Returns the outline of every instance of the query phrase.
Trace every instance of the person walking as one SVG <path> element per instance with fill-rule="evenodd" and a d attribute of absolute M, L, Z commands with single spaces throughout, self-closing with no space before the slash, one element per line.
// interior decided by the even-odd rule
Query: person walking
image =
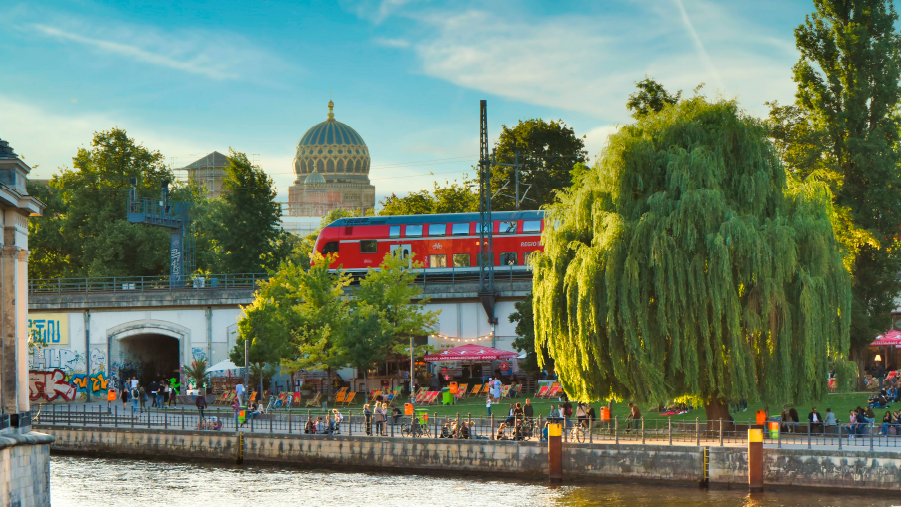
<path fill-rule="evenodd" d="M 130 390 L 130 396 L 132 401 L 133 409 L 133 413 L 138 411 L 138 407 L 139 397 L 139 391 L 135 380 L 133 378 L 132 386 Z"/>
<path fill-rule="evenodd" d="M 160 397 L 160 408 L 167 409 L 167 405 L 169 388 L 167 381 L 161 379 L 160 384 L 160 391 L 159 389 Z"/>
<path fill-rule="evenodd" d="M 129 389 L 125 386 L 129 385 L 126 383 L 122 385 L 124 386 L 122 387 L 126 387 L 121 390 L 120 397 L 121 402 L 122 400 L 123 407 L 123 411 L 124 411 L 127 405 L 128 400 L 129 396 Z"/>
<path fill-rule="evenodd" d="M 244 398 L 245 388 L 243 384 L 244 383 L 239 382 L 235 387 L 235 392 L 237 396 L 237 398 L 241 405 L 245 404 L 244 403 Z"/>
<path fill-rule="evenodd" d="M 627 427 L 626 432 L 628 433 L 631 429 L 633 423 L 641 419 L 641 413 L 639 409 L 636 405 L 629 401 L 628 405 L 630 408 L 630 412 L 626 419 L 627 419 Z"/>
<path fill-rule="evenodd" d="M 157 395 L 159 387 L 159 383 L 154 379 L 149 386 L 152 401 L 151 408 L 158 408 L 158 397 Z"/>
<path fill-rule="evenodd" d="M 204 395 L 201 394 L 196 396 L 195 404 L 198 409 L 201 421 L 205 420 L 204 419 L 204 409 L 208 406 Z"/>
<path fill-rule="evenodd" d="M 241 406 L 237 398 L 232 403 L 233 414 L 236 432 L 239 425 L 239 417 Z"/>
<path fill-rule="evenodd" d="M 140 413 L 143 413 L 146 409 L 147 394 L 144 387 L 143 386 L 139 388 Z"/>

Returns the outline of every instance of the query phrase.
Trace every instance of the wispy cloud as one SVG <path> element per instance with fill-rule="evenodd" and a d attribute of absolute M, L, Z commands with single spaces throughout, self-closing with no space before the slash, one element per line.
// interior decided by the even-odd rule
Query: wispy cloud
<path fill-rule="evenodd" d="M 628 121 L 624 103 L 635 82 L 647 74 L 663 82 L 668 88 L 690 90 L 700 83 L 708 82 L 707 93 L 721 92 L 738 98 L 753 112 L 769 99 L 790 100 L 793 94 L 790 69 L 795 60 L 790 50 L 790 33 L 782 42 L 716 4 L 695 0 L 689 5 L 677 0 L 670 3 L 636 2 L 602 16 L 572 15 L 518 17 L 484 8 L 452 11 L 420 7 L 405 11 L 403 24 L 411 27 L 400 39 L 418 56 L 422 73 L 468 88 L 531 104 L 583 112 L 610 122 Z M 761 52 L 761 45 L 771 50 Z"/>
<path fill-rule="evenodd" d="M 376 24 L 380 24 L 409 4 L 424 1 L 422 0 L 348 0 L 344 1 L 351 6 L 351 10 L 360 18 L 367 19 Z"/>
<path fill-rule="evenodd" d="M 33 27 L 39 32 L 51 37 L 87 45 L 105 52 L 126 57 L 138 62 L 152 64 L 201 75 L 218 80 L 238 78 L 236 74 L 228 73 L 217 67 L 204 56 L 196 56 L 189 60 L 179 60 L 170 56 L 149 51 L 136 46 L 113 41 L 87 37 L 82 35 L 65 31 L 55 27 L 34 23 Z"/>
<path fill-rule="evenodd" d="M 377 44 L 385 47 L 400 48 L 406 48 L 410 47 L 410 42 L 406 40 L 402 39 L 381 38 L 377 38 L 372 41 Z"/>

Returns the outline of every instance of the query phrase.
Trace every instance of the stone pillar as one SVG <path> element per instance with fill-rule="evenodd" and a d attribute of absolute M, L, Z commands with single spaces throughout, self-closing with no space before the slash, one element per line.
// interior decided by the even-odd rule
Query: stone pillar
<path fill-rule="evenodd" d="M 2 334 L 0 334 L 0 351 L 2 351 L 2 364 L 0 364 L 0 408 L 4 414 L 13 416 L 19 414 L 18 393 L 18 385 L 20 378 L 18 363 L 18 338 L 17 334 L 18 314 L 16 302 L 17 296 L 17 271 L 18 249 L 11 240 L 15 237 L 8 225 L 4 229 L 4 245 L 0 250 L 0 322 L 2 322 Z M 6 213 L 8 221 L 10 213 Z"/>

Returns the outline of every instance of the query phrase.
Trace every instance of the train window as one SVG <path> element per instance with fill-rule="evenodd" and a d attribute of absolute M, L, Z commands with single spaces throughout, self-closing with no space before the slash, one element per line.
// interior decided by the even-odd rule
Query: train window
<path fill-rule="evenodd" d="M 475 227 L 475 234 L 480 234 L 482 229 L 481 224 L 482 226 L 481 222 L 476 222 Z"/>
<path fill-rule="evenodd" d="M 389 226 L 389 237 L 392 238 L 399 238 L 400 236 L 400 227 L 399 225 Z"/>
<path fill-rule="evenodd" d="M 508 265 L 513 266 L 517 265 L 517 252 L 505 252 L 500 254 L 500 265 Z"/>
<path fill-rule="evenodd" d="M 446 236 L 446 224 L 430 224 L 428 227 L 428 236 Z"/>
<path fill-rule="evenodd" d="M 373 240 L 360 240 L 360 253 L 377 253 L 378 249 L 377 245 L 377 241 Z"/>
<path fill-rule="evenodd" d="M 453 263 L 454 267 L 471 267 L 470 260 L 470 254 L 466 253 L 462 253 L 460 254 L 453 254 Z"/>
<path fill-rule="evenodd" d="M 530 220 L 523 222 L 523 233 L 541 233 L 541 220 Z"/>
<path fill-rule="evenodd" d="M 338 253 L 339 251 L 339 243 L 336 241 L 326 243 L 322 250 L 321 254 Z"/>
<path fill-rule="evenodd" d="M 536 252 L 525 252 L 524 255 L 524 260 L 523 264 L 527 266 L 531 265 L 532 254 Z"/>
<path fill-rule="evenodd" d="M 499 234 L 516 234 L 517 223 L 516 221 L 503 221 L 499 223 Z"/>
<path fill-rule="evenodd" d="M 429 266 L 432 268 L 447 268 L 447 258 L 446 254 L 434 254 L 429 256 Z"/>
<path fill-rule="evenodd" d="M 469 223 L 456 223 L 452 224 L 452 228 L 451 235 L 455 236 L 460 235 L 464 235 L 464 236 L 469 234 Z"/>
<path fill-rule="evenodd" d="M 423 225 L 407 225 L 405 228 L 405 237 L 421 237 L 423 230 Z"/>
<path fill-rule="evenodd" d="M 477 256 L 477 258 L 480 259 L 480 265 L 484 265 L 486 266 L 490 263 L 490 258 L 488 254 L 486 253 L 482 253 Z"/>

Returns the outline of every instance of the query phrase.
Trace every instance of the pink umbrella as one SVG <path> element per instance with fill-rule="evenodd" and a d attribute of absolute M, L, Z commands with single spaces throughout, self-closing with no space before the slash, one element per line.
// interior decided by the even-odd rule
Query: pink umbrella
<path fill-rule="evenodd" d="M 498 349 L 474 344 L 467 344 L 425 356 L 424 360 L 429 362 L 446 361 L 491 361 L 499 359 L 508 359 L 517 357 L 518 353 Z"/>
<path fill-rule="evenodd" d="M 901 331 L 893 330 L 883 335 L 878 336 L 870 345 L 875 347 L 884 346 L 888 346 L 901 345 Z"/>

